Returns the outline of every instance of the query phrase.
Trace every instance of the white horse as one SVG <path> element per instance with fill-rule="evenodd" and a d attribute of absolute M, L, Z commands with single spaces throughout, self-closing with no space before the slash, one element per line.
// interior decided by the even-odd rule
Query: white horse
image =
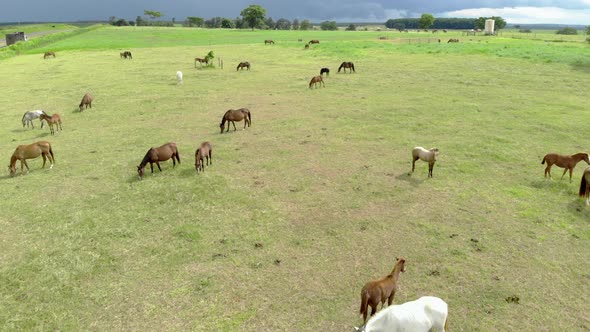
<path fill-rule="evenodd" d="M 359 327 L 355 327 L 355 331 L 368 332 L 401 332 L 405 331 L 420 332 L 428 332 L 432 331 L 439 332 L 447 332 L 448 305 L 441 298 L 429 296 L 425 296 L 416 300 L 399 305 L 390 306 L 380 311 L 374 316 L 363 326 Z"/>
<path fill-rule="evenodd" d="M 438 148 L 434 148 L 427 150 L 422 147 L 415 147 L 412 151 L 412 173 L 414 172 L 415 166 L 415 162 L 419 159 L 429 163 L 429 168 L 428 177 L 432 177 L 432 173 L 435 162 L 439 152 Z"/>
<path fill-rule="evenodd" d="M 178 79 L 178 84 L 182 84 L 183 82 L 183 73 L 181 71 L 177 71 L 176 73 L 177 81 Z"/>
<path fill-rule="evenodd" d="M 28 128 L 30 122 L 31 127 L 34 128 L 33 120 L 40 117 L 42 113 L 43 114 L 48 115 L 42 110 L 36 110 L 32 111 L 29 111 L 24 113 L 22 120 L 23 128 L 25 127 L 25 123 Z M 43 121 L 41 121 L 41 128 L 43 128 Z"/>

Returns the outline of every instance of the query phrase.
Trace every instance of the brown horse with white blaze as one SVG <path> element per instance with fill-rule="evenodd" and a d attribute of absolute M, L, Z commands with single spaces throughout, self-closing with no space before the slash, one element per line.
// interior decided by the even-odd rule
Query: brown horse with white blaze
<path fill-rule="evenodd" d="M 579 196 L 581 197 L 585 197 L 586 199 L 586 206 L 590 205 L 590 167 L 587 167 L 584 172 L 581 181 L 579 192 Z"/>
<path fill-rule="evenodd" d="M 367 320 L 368 308 L 369 305 L 371 308 L 371 317 L 375 314 L 378 304 L 381 303 L 383 309 L 386 299 L 388 302 L 388 306 L 392 304 L 396 290 L 397 290 L 399 276 L 400 272 L 405 272 L 405 259 L 402 257 L 396 257 L 396 263 L 391 273 L 383 278 L 366 283 L 361 292 L 361 299 L 360 312 L 363 316 L 365 322 Z"/>
<path fill-rule="evenodd" d="M 144 169 L 148 162 L 150 165 L 152 175 L 153 173 L 153 163 L 155 163 L 160 171 L 162 171 L 159 162 L 161 161 L 165 161 L 172 158 L 174 168 L 177 160 L 180 165 L 180 158 L 178 152 L 177 146 L 174 142 L 170 142 L 158 147 L 154 147 L 150 148 L 137 168 L 138 174 L 141 180 L 144 174 Z"/>
<path fill-rule="evenodd" d="M 203 142 L 197 149 L 195 153 L 195 167 L 197 172 L 202 171 L 204 172 L 205 167 L 204 166 L 204 157 L 206 160 L 208 165 L 212 164 L 212 147 L 210 143 L 208 142 Z"/>
<path fill-rule="evenodd" d="M 53 153 L 52 148 L 50 143 L 46 141 L 40 141 L 27 145 L 19 145 L 15 150 L 11 158 L 9 167 L 10 171 L 10 175 L 13 176 L 16 174 L 16 161 L 20 159 L 21 165 L 21 175 L 25 174 L 24 173 L 24 166 L 26 166 L 28 172 L 29 171 L 29 167 L 25 159 L 32 159 L 37 158 L 40 154 L 43 158 L 43 164 L 42 168 L 45 168 L 46 159 L 49 159 L 50 163 L 50 169 L 52 168 L 55 162 Z"/>
<path fill-rule="evenodd" d="M 220 125 L 221 133 L 223 133 L 225 129 L 225 124 L 227 121 L 227 132 L 229 132 L 230 122 L 234 125 L 234 131 L 236 131 L 235 121 L 240 121 L 245 120 L 244 128 L 251 126 L 251 115 L 250 111 L 246 108 L 241 108 L 235 110 L 231 109 L 226 112 L 222 118 Z"/>
<path fill-rule="evenodd" d="M 572 173 L 577 163 L 583 160 L 590 165 L 590 162 L 588 153 L 578 153 L 570 156 L 566 155 L 562 155 L 554 153 L 550 153 L 545 155 L 543 159 L 541 164 L 547 164 L 545 171 L 545 177 L 549 176 L 551 179 L 551 167 L 554 165 L 564 169 L 561 180 L 569 169 L 570 179 L 570 183 L 572 180 Z"/>

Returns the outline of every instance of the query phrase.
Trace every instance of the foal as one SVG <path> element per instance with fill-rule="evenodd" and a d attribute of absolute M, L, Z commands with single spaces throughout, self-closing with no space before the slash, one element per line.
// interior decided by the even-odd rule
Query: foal
<path fill-rule="evenodd" d="M 581 197 L 585 197 L 586 199 L 586 206 L 590 205 L 590 167 L 587 167 L 585 170 L 583 175 L 581 181 L 579 192 L 579 196 Z"/>
<path fill-rule="evenodd" d="M 24 165 L 29 171 L 29 167 L 25 159 L 32 159 L 37 158 L 40 154 L 43 158 L 43 164 L 42 168 L 45 168 L 46 159 L 49 159 L 50 163 L 50 170 L 53 166 L 54 162 L 54 157 L 50 142 L 44 141 L 40 141 L 27 145 L 19 145 L 15 150 L 11 158 L 9 167 L 10 171 L 10 175 L 13 176 L 16 174 L 16 161 L 19 160 L 21 161 L 21 175 L 25 174 L 24 173 Z"/>
<path fill-rule="evenodd" d="M 41 114 L 40 116 L 41 120 L 46 120 L 47 124 L 49 125 L 50 131 L 50 132 L 53 136 L 55 132 L 53 127 L 55 124 L 57 131 L 59 131 L 63 130 L 62 127 L 62 122 L 59 114 L 55 113 L 53 115 L 49 116 L 45 114 Z"/>
<path fill-rule="evenodd" d="M 428 162 L 429 166 L 428 177 L 432 177 L 433 169 L 437 157 L 439 152 L 438 148 L 434 148 L 427 150 L 421 147 L 415 147 L 412 151 L 412 173 L 414 172 L 415 166 L 415 162 L 419 159 L 424 160 L 422 161 Z"/>
<path fill-rule="evenodd" d="M 203 142 L 197 150 L 196 149 L 195 156 L 195 167 L 197 172 L 199 172 L 199 170 L 204 172 L 204 158 L 206 158 L 207 164 L 208 165 L 212 164 L 212 147 L 210 143 L 208 142 Z"/>
<path fill-rule="evenodd" d="M 368 306 L 371 306 L 371 317 L 375 314 L 378 304 L 381 303 L 383 309 L 386 298 L 388 301 L 388 306 L 392 304 L 397 287 L 400 272 L 405 272 L 405 259 L 402 257 L 396 257 L 396 263 L 391 273 L 383 278 L 366 283 L 361 292 L 361 297 L 360 314 L 362 314 L 365 322 L 367 321 Z"/>
<path fill-rule="evenodd" d="M 312 78 L 309 84 L 309 88 L 311 88 L 313 84 L 315 88 L 316 87 L 318 82 L 321 88 L 322 84 L 325 88 L 325 84 L 323 80 L 322 76 L 316 76 Z"/>
<path fill-rule="evenodd" d="M 555 154 L 557 153 L 550 153 L 545 155 L 542 161 L 542 164 L 548 163 L 545 170 L 545 177 L 549 176 L 551 179 L 551 175 L 550 173 L 552 165 L 554 164 L 559 167 L 565 168 L 561 178 L 561 180 L 569 169 L 570 179 L 570 183 L 572 180 L 572 173 L 577 163 L 583 160 L 590 165 L 590 162 L 588 153 L 578 153 L 570 156 Z"/>

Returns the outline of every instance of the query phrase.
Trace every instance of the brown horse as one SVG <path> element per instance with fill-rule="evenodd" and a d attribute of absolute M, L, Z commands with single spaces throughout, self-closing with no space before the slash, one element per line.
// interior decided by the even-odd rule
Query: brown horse
<path fill-rule="evenodd" d="M 570 183 L 572 180 L 572 173 L 577 163 L 583 160 L 590 165 L 590 162 L 588 153 L 578 153 L 570 156 L 555 154 L 557 153 L 550 153 L 545 155 L 542 161 L 542 164 L 548 163 L 545 170 L 545 177 L 549 176 L 551 179 L 551 173 L 550 173 L 552 165 L 556 164 L 555 165 L 562 168 L 565 168 L 561 178 L 561 180 L 569 169 L 570 179 Z"/>
<path fill-rule="evenodd" d="M 250 63 L 248 62 L 240 62 L 237 67 L 236 69 L 237 71 L 245 68 L 248 70 L 250 70 Z"/>
<path fill-rule="evenodd" d="M 329 76 L 329 72 L 330 72 L 329 68 L 323 67 L 325 68 L 321 68 L 320 72 L 320 76 L 322 76 L 325 72 L 326 76 Z"/>
<path fill-rule="evenodd" d="M 305 44 L 304 49 L 309 49 L 309 44 Z"/>
<path fill-rule="evenodd" d="M 590 205 L 590 167 L 587 167 L 584 172 L 581 181 L 579 192 L 579 196 L 581 197 L 585 197 L 586 199 L 586 206 Z"/>
<path fill-rule="evenodd" d="M 447 43 L 458 43 L 459 41 L 460 40 L 456 38 L 452 38 L 450 39 L 449 39 Z"/>
<path fill-rule="evenodd" d="M 55 53 L 51 51 L 47 52 L 45 52 L 44 55 L 44 59 L 46 59 L 51 56 L 54 58 L 56 57 Z"/>
<path fill-rule="evenodd" d="M 268 44 L 274 44 L 276 43 L 272 40 L 266 40 L 264 41 L 265 45 Z"/>
<path fill-rule="evenodd" d="M 309 84 L 309 88 L 311 88 L 313 84 L 315 88 L 316 87 L 318 82 L 321 88 L 322 84 L 325 88 L 325 84 L 323 80 L 322 76 L 316 76 L 312 78 Z"/>
<path fill-rule="evenodd" d="M 170 142 L 156 148 L 154 147 L 150 148 L 137 168 L 138 173 L 140 180 L 144 174 L 144 169 L 147 163 L 150 163 L 151 172 L 153 175 L 153 163 L 155 163 L 160 171 L 162 171 L 159 162 L 168 160 L 168 159 L 172 158 L 174 168 L 177 160 L 180 165 L 180 159 L 177 147 L 174 142 Z"/>
<path fill-rule="evenodd" d="M 208 65 L 209 61 L 207 58 L 200 58 L 196 57 L 195 60 L 195 61 L 194 65 L 196 69 L 196 63 L 199 62 L 202 67 L 203 62 L 204 63 L 206 64 L 204 65 Z"/>
<path fill-rule="evenodd" d="M 319 44 L 320 43 L 319 40 L 311 40 L 307 43 L 310 44 Z"/>
<path fill-rule="evenodd" d="M 342 62 L 338 70 L 338 74 L 341 70 L 343 68 L 345 73 L 348 68 L 350 73 L 355 72 L 355 68 L 353 63 L 351 62 Z"/>
<path fill-rule="evenodd" d="M 224 115 L 220 124 L 221 133 L 223 133 L 225 128 L 225 122 L 228 122 L 226 131 L 229 132 L 230 122 L 234 125 L 234 131 L 236 131 L 235 121 L 240 121 L 245 120 L 244 128 L 246 128 L 246 124 L 249 128 L 251 125 L 251 116 L 250 111 L 246 108 L 241 108 L 235 110 L 231 109 L 227 111 Z"/>
<path fill-rule="evenodd" d="M 79 105 L 79 109 L 81 113 L 82 112 L 85 106 L 86 110 L 88 107 L 92 108 L 92 105 L 93 97 L 90 93 L 86 93 L 83 97 Z"/>
<path fill-rule="evenodd" d="M 433 168 L 437 157 L 439 152 L 439 148 L 431 148 L 429 151 L 421 147 L 415 147 L 412 151 L 412 174 L 415 169 L 415 162 L 419 159 L 429 163 L 429 167 L 428 176 L 429 178 L 433 177 L 432 172 L 433 174 Z"/>
<path fill-rule="evenodd" d="M 375 314 L 378 304 L 381 303 L 383 309 L 386 298 L 388 301 L 388 306 L 392 304 L 397 287 L 400 272 L 405 272 L 405 259 L 402 257 L 396 257 L 396 263 L 391 273 L 383 278 L 366 283 L 361 292 L 361 297 L 360 314 L 362 314 L 365 322 L 367 321 L 368 306 L 371 306 L 371 317 Z"/>
<path fill-rule="evenodd" d="M 53 127 L 55 124 L 57 131 L 63 130 L 62 127 L 62 122 L 59 114 L 55 113 L 53 115 L 49 116 L 45 114 L 41 114 L 40 117 L 41 120 L 45 120 L 49 126 L 51 135 L 52 134 L 53 136 L 55 132 Z"/>
<path fill-rule="evenodd" d="M 43 164 L 42 168 L 44 168 L 47 158 L 50 162 L 50 170 L 55 162 L 53 152 L 50 143 L 46 141 L 41 141 L 27 145 L 19 145 L 14 152 L 11 158 L 9 167 L 10 171 L 10 175 L 13 176 L 16 174 L 16 161 L 19 160 L 21 161 L 21 175 L 25 174 L 24 173 L 24 166 L 26 166 L 28 172 L 29 171 L 29 167 L 25 159 L 32 159 L 37 158 L 40 154 L 43 158 Z"/>
<path fill-rule="evenodd" d="M 212 164 L 212 147 L 210 143 L 208 142 L 203 142 L 197 150 L 196 149 L 195 156 L 195 167 L 197 172 L 199 172 L 199 170 L 204 172 L 205 166 L 204 162 L 204 158 L 206 158 L 207 164 L 208 165 Z"/>
<path fill-rule="evenodd" d="M 132 59 L 132 55 L 130 51 L 123 51 L 125 52 L 121 52 L 120 55 L 121 58 L 130 59 Z"/>

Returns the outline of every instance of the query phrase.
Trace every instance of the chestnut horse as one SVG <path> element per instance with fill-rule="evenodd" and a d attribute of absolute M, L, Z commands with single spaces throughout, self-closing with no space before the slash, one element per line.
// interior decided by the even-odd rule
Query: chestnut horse
<path fill-rule="evenodd" d="M 51 135 L 52 134 L 53 136 L 55 132 L 53 127 L 55 124 L 57 131 L 63 130 L 62 127 L 62 122 L 59 114 L 55 113 L 53 115 L 49 116 L 45 114 L 41 114 L 40 116 L 41 120 L 45 120 L 49 126 Z"/>
<path fill-rule="evenodd" d="M 137 168 L 138 173 L 140 180 L 144 174 L 144 169 L 147 163 L 150 163 L 151 172 L 153 175 L 153 163 L 155 163 L 160 171 L 162 171 L 159 162 L 168 160 L 168 159 L 172 158 L 174 168 L 177 160 L 180 165 L 180 159 L 177 147 L 174 142 L 170 142 L 156 148 L 154 147 L 150 148 Z"/>
<path fill-rule="evenodd" d="M 371 317 L 375 314 L 378 304 L 381 303 L 383 309 L 386 298 L 388 302 L 388 306 L 392 304 L 396 290 L 397 290 L 399 275 L 400 272 L 405 272 L 405 259 L 402 257 L 396 257 L 396 263 L 391 273 L 383 278 L 366 283 L 361 292 L 361 297 L 360 314 L 362 314 L 365 322 L 367 321 L 368 306 L 371 306 Z"/>
<path fill-rule="evenodd" d="M 29 167 L 25 159 L 32 159 L 37 158 L 40 154 L 43 158 L 43 164 L 42 168 L 44 168 L 47 158 L 50 162 L 50 170 L 55 162 L 53 153 L 50 142 L 45 141 L 41 141 L 26 145 L 19 145 L 14 152 L 11 158 L 9 167 L 10 171 L 10 175 L 13 176 L 16 174 L 16 161 L 19 160 L 21 161 L 21 175 L 25 174 L 24 173 L 24 166 L 26 166 L 28 172 L 29 171 Z"/>
<path fill-rule="evenodd" d="M 309 88 L 311 88 L 313 83 L 314 87 L 317 87 L 317 84 L 318 82 L 321 88 L 322 84 L 325 88 L 325 84 L 323 80 L 322 76 L 316 76 L 312 78 L 309 84 Z"/>
<path fill-rule="evenodd" d="M 311 40 L 307 43 L 310 44 L 319 44 L 320 43 L 319 40 Z"/>
<path fill-rule="evenodd" d="M 350 73 L 355 72 L 355 68 L 353 63 L 351 62 L 342 62 L 338 70 L 338 74 L 341 70 L 343 68 L 345 73 L 347 68 L 348 68 Z"/>
<path fill-rule="evenodd" d="M 237 67 L 236 69 L 237 71 L 245 68 L 248 70 L 250 70 L 250 63 L 248 62 L 240 62 Z"/>
<path fill-rule="evenodd" d="M 54 58 L 56 57 L 55 53 L 50 51 L 49 52 L 45 52 L 44 55 L 44 59 L 46 59 L 51 56 Z"/>
<path fill-rule="evenodd" d="M 434 148 L 427 150 L 421 147 L 415 147 L 412 151 L 412 173 L 414 172 L 415 166 L 415 162 L 419 159 L 424 160 L 422 161 L 428 162 L 429 166 L 428 177 L 433 177 L 433 168 L 437 157 L 439 152 L 438 148 Z"/>
<path fill-rule="evenodd" d="M 320 76 L 322 76 L 325 72 L 326 76 L 329 76 L 329 72 L 330 72 L 329 68 L 323 67 L 325 68 L 321 68 L 320 72 Z"/>
<path fill-rule="evenodd" d="M 586 199 L 586 206 L 590 205 L 590 167 L 587 167 L 584 172 L 581 181 L 579 192 L 579 196 L 581 197 L 585 197 Z"/>
<path fill-rule="evenodd" d="M 93 97 L 90 93 L 86 93 L 83 97 L 79 105 L 79 109 L 81 113 L 85 107 L 87 109 L 88 107 L 92 108 L 92 105 Z"/>
<path fill-rule="evenodd" d="M 231 109 L 227 111 L 224 115 L 220 124 L 221 133 L 223 133 L 225 128 L 225 122 L 228 122 L 226 131 L 229 132 L 230 122 L 234 125 L 234 131 L 236 131 L 235 121 L 240 121 L 245 120 L 244 128 L 246 128 L 246 124 L 249 128 L 251 125 L 251 116 L 250 111 L 246 108 L 241 108 L 235 110 Z"/>
<path fill-rule="evenodd" d="M 272 40 L 266 40 L 264 41 L 265 45 L 268 44 L 272 44 L 276 43 Z"/>
<path fill-rule="evenodd" d="M 570 156 L 553 153 L 545 154 L 541 164 L 547 164 L 545 171 L 545 177 L 549 176 L 551 179 L 551 173 L 550 173 L 552 165 L 556 164 L 555 165 L 562 168 L 565 168 L 561 178 L 561 180 L 569 169 L 570 179 L 570 183 L 572 180 L 572 173 L 577 163 L 583 160 L 590 165 L 590 162 L 588 153 L 578 153 Z"/>
<path fill-rule="evenodd" d="M 200 58 L 196 57 L 195 60 L 195 61 L 194 65 L 196 69 L 196 63 L 199 62 L 201 66 L 204 62 L 206 66 L 207 65 L 209 61 L 207 58 Z"/>
<path fill-rule="evenodd" d="M 206 158 L 207 164 L 208 165 L 212 164 L 212 147 L 210 143 L 208 142 L 203 142 L 197 150 L 196 149 L 195 156 L 195 167 L 197 172 L 199 172 L 199 170 L 204 172 L 205 166 L 204 162 L 204 158 Z"/>

